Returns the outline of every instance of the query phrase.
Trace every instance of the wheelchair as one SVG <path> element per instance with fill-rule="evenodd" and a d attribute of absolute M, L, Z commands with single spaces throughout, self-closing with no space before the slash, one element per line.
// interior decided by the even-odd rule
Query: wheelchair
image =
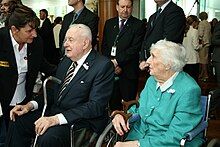
<path fill-rule="evenodd" d="M 206 140 L 206 133 L 208 125 L 209 112 L 210 104 L 210 100 L 214 93 L 214 91 L 210 91 L 208 95 L 209 96 L 201 96 L 201 102 L 203 118 L 199 125 L 191 131 L 185 134 L 185 137 L 181 139 L 180 144 L 181 147 L 185 147 L 183 146 L 187 143 L 186 142 L 190 141 L 196 136 L 202 132 L 203 134 L 204 143 Z M 98 139 L 95 147 L 103 147 L 101 146 L 109 147 L 113 147 L 116 142 L 119 141 L 124 141 L 122 140 L 126 137 L 124 136 L 122 137 L 118 135 L 114 129 L 112 122 L 110 122 Z M 140 119 L 140 116 L 136 115 L 132 115 L 134 116 L 130 116 L 129 123 L 133 123 L 132 122 L 137 120 Z"/>

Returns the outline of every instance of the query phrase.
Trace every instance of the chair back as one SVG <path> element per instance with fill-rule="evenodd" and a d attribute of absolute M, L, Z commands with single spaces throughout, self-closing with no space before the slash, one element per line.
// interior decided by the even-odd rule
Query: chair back
<path fill-rule="evenodd" d="M 201 100 L 202 112 L 203 116 L 202 121 L 207 123 L 207 126 L 208 126 L 209 113 L 210 105 L 210 101 L 213 93 L 212 92 L 211 90 L 208 95 L 209 96 L 201 96 Z M 206 137 L 207 131 L 207 127 L 204 129 L 204 135 L 203 133 L 205 139 Z"/>
<path fill-rule="evenodd" d="M 201 102 L 202 112 L 203 116 L 202 121 L 208 121 L 209 110 L 210 104 L 211 94 L 207 95 L 209 96 L 201 96 Z"/>
<path fill-rule="evenodd" d="M 202 132 L 203 132 L 204 139 L 206 140 L 206 132 L 208 124 L 208 117 L 209 113 L 210 101 L 212 94 L 210 93 L 209 92 L 208 96 L 201 96 L 201 101 L 200 99 L 202 112 L 203 117 L 201 123 L 200 121 L 199 125 L 189 132 L 186 133 L 184 139 L 183 137 L 180 141 L 180 146 L 183 147 L 185 146 L 186 141 L 190 141 L 196 136 Z"/>

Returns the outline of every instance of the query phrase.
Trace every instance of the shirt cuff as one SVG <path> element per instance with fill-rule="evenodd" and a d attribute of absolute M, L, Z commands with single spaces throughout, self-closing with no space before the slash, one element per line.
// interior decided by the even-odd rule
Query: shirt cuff
<path fill-rule="evenodd" d="M 116 59 L 114 59 L 115 64 L 118 66 L 118 63 Z"/>
<path fill-rule="evenodd" d="M 57 116 L 59 120 L 59 125 L 67 124 L 68 123 L 66 119 L 62 113 L 58 113 L 60 114 L 57 114 Z"/>
<path fill-rule="evenodd" d="M 31 104 L 32 102 L 33 108 L 31 111 L 34 111 L 38 109 L 38 103 L 35 101 L 30 101 Z"/>
<path fill-rule="evenodd" d="M 112 61 L 115 67 L 118 66 L 117 60 L 115 59 L 110 60 Z"/>

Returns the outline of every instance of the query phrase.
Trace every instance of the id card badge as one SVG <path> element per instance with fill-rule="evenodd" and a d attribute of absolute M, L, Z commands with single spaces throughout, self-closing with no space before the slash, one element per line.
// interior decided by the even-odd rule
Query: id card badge
<path fill-rule="evenodd" d="M 111 55 L 111 56 L 115 57 L 116 55 L 116 46 L 112 46 Z"/>

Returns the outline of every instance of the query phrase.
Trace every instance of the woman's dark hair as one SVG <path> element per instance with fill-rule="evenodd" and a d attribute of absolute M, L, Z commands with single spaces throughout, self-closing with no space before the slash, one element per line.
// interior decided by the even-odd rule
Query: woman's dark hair
<path fill-rule="evenodd" d="M 184 35 L 186 38 L 187 34 L 187 33 L 189 29 L 193 22 L 199 22 L 199 20 L 197 16 L 193 15 L 189 15 L 186 20 L 186 25 Z"/>
<path fill-rule="evenodd" d="M 14 9 L 8 17 L 8 25 L 6 25 L 10 28 L 11 26 L 15 26 L 18 29 L 24 27 L 28 24 L 31 28 L 37 28 L 39 26 L 40 22 L 39 18 L 37 17 L 35 12 L 30 8 L 26 6 L 19 4 L 17 4 Z"/>
<path fill-rule="evenodd" d="M 54 21 L 55 24 L 60 24 L 58 23 L 62 22 L 62 17 L 56 17 Z"/>
<path fill-rule="evenodd" d="M 202 20 L 207 20 L 208 18 L 208 14 L 206 12 L 202 12 L 199 14 L 199 18 Z"/>

